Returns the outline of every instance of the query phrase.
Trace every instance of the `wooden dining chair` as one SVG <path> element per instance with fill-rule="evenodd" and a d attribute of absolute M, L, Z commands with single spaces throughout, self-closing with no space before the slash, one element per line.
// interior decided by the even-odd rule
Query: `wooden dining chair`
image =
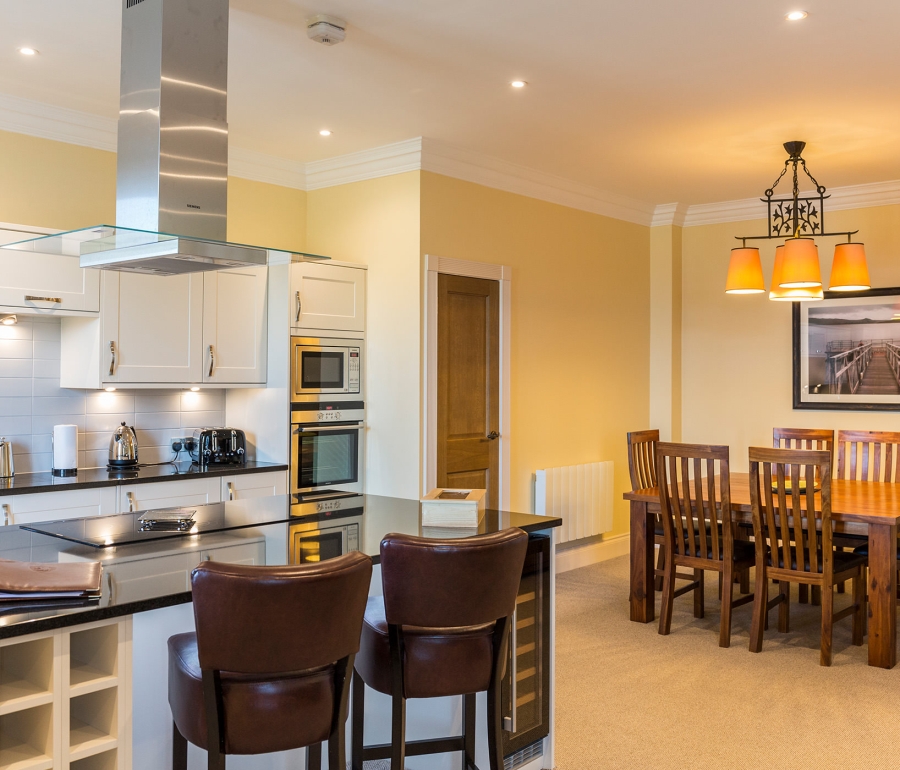
<path fill-rule="evenodd" d="M 667 555 L 664 573 L 659 632 L 663 636 L 670 633 L 674 597 L 694 590 L 694 617 L 704 617 L 704 571 L 708 570 L 720 573 L 721 605 L 719 647 L 730 646 L 732 609 L 752 601 L 753 594 L 733 599 L 734 579 L 736 574 L 751 567 L 755 561 L 754 544 L 734 538 L 735 528 L 730 501 L 729 447 L 661 442 L 657 446 L 656 463 L 660 505 Z M 678 566 L 693 570 L 694 581 L 675 591 L 674 582 Z"/>
<path fill-rule="evenodd" d="M 659 431 L 655 429 L 641 430 L 627 433 L 628 449 L 628 464 L 632 491 L 656 487 L 656 466 L 655 461 L 656 447 L 659 441 Z M 654 531 L 654 543 L 658 548 L 657 565 L 655 571 L 655 590 L 659 592 L 662 588 L 663 572 L 666 556 L 664 539 L 660 517 L 657 514 Z"/>
<path fill-rule="evenodd" d="M 812 450 L 817 451 L 827 451 L 831 454 L 832 466 L 834 468 L 834 430 L 798 428 L 773 428 L 773 448 Z M 798 590 L 800 603 L 809 603 L 809 586 L 801 583 Z M 813 588 L 813 605 L 818 606 L 820 602 L 820 593 L 817 588 Z M 853 542 L 849 541 L 843 545 L 851 548 L 861 544 L 859 540 Z M 839 592 L 844 593 L 844 587 L 842 583 L 839 587 Z"/>
<path fill-rule="evenodd" d="M 842 479 L 874 482 L 879 483 L 900 483 L 900 432 L 884 431 L 863 431 L 841 430 L 838 434 L 838 455 L 837 478 Z"/>
<path fill-rule="evenodd" d="M 822 611 L 820 665 L 829 666 L 832 660 L 832 631 L 834 621 L 853 615 L 853 645 L 862 645 L 865 629 L 865 556 L 834 549 L 831 513 L 831 454 L 824 450 L 818 451 L 787 449 L 749 448 L 750 491 L 756 553 L 756 571 L 755 598 L 750 643 L 750 652 L 760 652 L 768 611 L 778 604 L 779 608 L 778 630 L 787 633 L 790 625 L 790 583 L 820 586 Z M 835 614 L 833 606 L 835 584 L 852 579 L 852 605 Z M 768 595 L 768 579 L 779 581 L 779 595 L 770 601 Z M 814 484 L 801 484 L 801 479 L 820 478 L 821 491 L 817 495 Z"/>

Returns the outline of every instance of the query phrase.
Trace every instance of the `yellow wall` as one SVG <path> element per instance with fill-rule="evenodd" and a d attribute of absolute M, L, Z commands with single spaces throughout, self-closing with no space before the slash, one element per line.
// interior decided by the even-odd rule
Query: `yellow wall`
<path fill-rule="evenodd" d="M 228 188 L 227 224 L 228 240 L 236 242 L 294 251 L 304 249 L 306 241 L 306 191 L 233 177 L 229 177 Z"/>
<path fill-rule="evenodd" d="M 881 430 L 900 430 L 900 413 L 876 413 L 792 410 L 792 383 L 791 304 L 770 302 L 765 295 L 729 296 L 724 291 L 729 251 L 735 244 L 734 235 L 766 232 L 764 220 L 683 228 L 683 435 L 685 441 L 730 444 L 732 468 L 746 471 L 748 446 L 770 446 L 772 427 L 855 428 Z M 873 287 L 900 286 L 900 205 L 828 213 L 828 230 L 860 230 L 856 238 L 865 242 Z M 823 278 L 828 281 L 835 239 L 818 239 Z M 767 284 L 771 273 L 775 242 L 770 242 L 761 248 Z"/>
<path fill-rule="evenodd" d="M 420 486 L 421 364 L 420 341 L 420 173 L 416 171 L 312 191 L 307 194 L 307 250 L 343 261 L 358 262 L 368 265 L 366 394 L 367 412 L 367 492 L 418 498 Z"/>
<path fill-rule="evenodd" d="M 508 265 L 512 270 L 511 411 L 511 508 L 522 511 L 532 511 L 532 473 L 541 468 L 611 459 L 615 461 L 615 533 L 628 532 L 628 508 L 620 496 L 629 487 L 625 441 L 626 431 L 649 427 L 649 228 L 430 173 L 422 172 L 422 252 L 437 256 Z"/>
<path fill-rule="evenodd" d="M 73 229 L 115 221 L 115 187 L 116 157 L 114 153 L 8 132 L 0 131 L 0 222 L 60 229 Z"/>

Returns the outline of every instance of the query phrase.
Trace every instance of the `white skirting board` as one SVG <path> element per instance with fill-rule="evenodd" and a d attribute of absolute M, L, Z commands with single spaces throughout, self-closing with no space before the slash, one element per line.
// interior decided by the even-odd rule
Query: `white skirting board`
<path fill-rule="evenodd" d="M 535 514 L 540 515 L 557 516 L 562 519 L 562 526 L 555 530 L 557 544 L 600 535 L 611 530 L 613 525 L 613 476 L 614 465 L 612 461 L 605 461 L 543 469 L 535 472 L 534 486 Z"/>
<path fill-rule="evenodd" d="M 555 569 L 557 574 L 622 556 L 630 553 L 630 537 L 627 533 L 600 540 L 585 541 L 584 544 L 575 543 L 570 547 L 556 550 Z"/>

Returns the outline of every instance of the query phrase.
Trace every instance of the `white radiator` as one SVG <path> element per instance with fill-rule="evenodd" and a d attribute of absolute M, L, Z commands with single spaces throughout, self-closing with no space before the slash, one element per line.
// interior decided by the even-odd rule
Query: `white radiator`
<path fill-rule="evenodd" d="M 558 544 L 605 533 L 612 529 L 613 504 L 613 461 L 606 461 L 544 469 L 535 472 L 535 514 L 556 516 L 562 519 L 562 525 L 558 532 Z"/>

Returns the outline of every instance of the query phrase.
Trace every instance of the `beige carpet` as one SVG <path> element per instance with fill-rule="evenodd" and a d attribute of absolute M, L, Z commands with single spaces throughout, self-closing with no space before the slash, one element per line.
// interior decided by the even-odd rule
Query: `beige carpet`
<path fill-rule="evenodd" d="M 639 624 L 628 621 L 628 557 L 621 558 L 562 574 L 557 577 L 557 770 L 583 770 L 590 768 L 704 769 L 708 768 L 851 769 L 879 770 L 900 765 L 900 667 L 887 671 L 866 666 L 866 648 L 851 646 L 849 617 L 835 626 L 833 667 L 819 667 L 819 608 L 797 604 L 794 586 L 791 633 L 778 634 L 774 609 L 761 654 L 748 653 L 751 604 L 734 610 L 732 647 L 718 648 L 719 615 L 715 576 L 708 576 L 705 619 L 693 619 L 691 594 L 676 599 L 670 636 L 658 636 L 658 624 Z M 838 596 L 838 609 L 849 599 Z"/>

